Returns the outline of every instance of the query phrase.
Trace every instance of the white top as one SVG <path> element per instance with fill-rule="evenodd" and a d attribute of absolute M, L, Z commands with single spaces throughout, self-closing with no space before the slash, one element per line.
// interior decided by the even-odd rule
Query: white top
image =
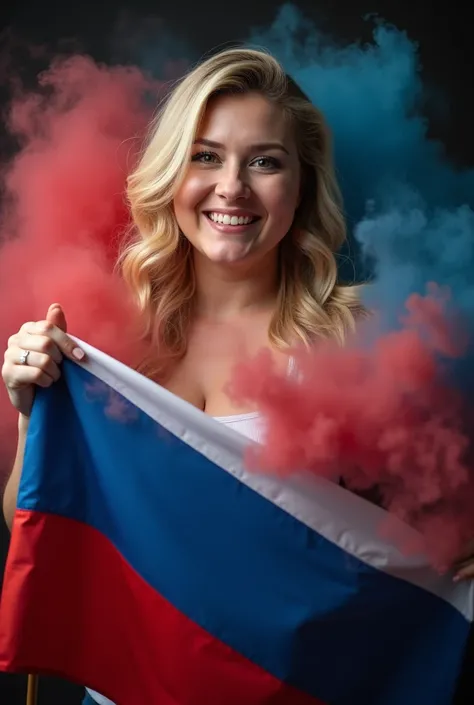
<path fill-rule="evenodd" d="M 263 442 L 263 421 L 260 412 L 251 412 L 242 414 L 219 417 L 212 417 L 217 421 L 256 442 Z"/>

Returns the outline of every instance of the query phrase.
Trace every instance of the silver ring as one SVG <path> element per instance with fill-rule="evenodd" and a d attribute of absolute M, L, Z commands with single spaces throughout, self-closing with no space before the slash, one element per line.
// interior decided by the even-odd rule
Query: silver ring
<path fill-rule="evenodd" d="M 28 350 L 24 350 L 26 351 L 23 351 L 20 357 L 19 362 L 22 365 L 26 365 L 28 364 L 27 359 L 28 361 L 28 356 L 30 355 L 30 351 Z"/>

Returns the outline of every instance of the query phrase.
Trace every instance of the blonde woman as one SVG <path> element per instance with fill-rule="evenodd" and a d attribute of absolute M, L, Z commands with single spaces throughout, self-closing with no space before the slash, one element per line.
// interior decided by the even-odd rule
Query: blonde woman
<path fill-rule="evenodd" d="M 296 344 L 310 345 L 316 338 L 332 336 L 342 343 L 361 309 L 356 288 L 338 285 L 335 255 L 345 240 L 345 225 L 332 160 L 330 136 L 322 115 L 287 76 L 275 59 L 263 52 L 235 48 L 216 55 L 195 68 L 175 87 L 155 118 L 141 157 L 129 179 L 127 193 L 134 224 L 134 237 L 122 253 L 119 263 L 124 277 L 136 297 L 138 315 L 144 319 L 144 335 L 153 342 L 153 357 L 143 362 L 142 371 L 190 403 L 251 436 L 258 436 L 258 424 L 251 423 L 255 409 L 236 409 L 223 390 L 239 354 L 269 347 L 279 365 L 289 367 L 288 350 Z M 12 402 L 20 414 L 20 434 L 17 459 L 5 492 L 4 505 L 7 521 L 12 519 L 24 440 L 35 385 L 48 386 L 59 377 L 62 354 L 80 361 L 81 355 L 66 334 L 65 312 L 56 304 L 51 306 L 44 321 L 25 323 L 9 341 L 2 373 Z"/>
<path fill-rule="evenodd" d="M 135 233 L 119 260 L 124 277 L 136 296 L 137 312 L 144 320 L 144 335 L 153 342 L 153 355 L 143 363 L 142 371 L 197 408 L 258 441 L 261 430 L 256 408 L 236 408 L 223 391 L 239 354 L 268 347 L 283 370 L 292 367 L 288 352 L 296 344 L 310 345 L 320 337 L 333 337 L 342 344 L 362 310 L 356 289 L 338 284 L 335 254 L 346 239 L 339 192 L 334 176 L 329 133 L 322 115 L 291 82 L 275 59 L 263 52 L 239 49 L 216 54 L 189 73 L 169 96 L 152 125 L 141 159 L 128 180 L 128 195 Z M 59 378 L 62 355 L 78 360 L 84 355 L 67 336 L 65 314 L 58 305 L 52 305 L 44 321 L 26 323 L 10 338 L 2 374 L 12 403 L 19 412 L 19 440 L 16 460 L 4 495 L 4 511 L 7 522 L 12 523 L 28 421 L 36 385 L 47 387 Z M 108 702 L 101 696 L 90 692 L 87 702 Z"/>

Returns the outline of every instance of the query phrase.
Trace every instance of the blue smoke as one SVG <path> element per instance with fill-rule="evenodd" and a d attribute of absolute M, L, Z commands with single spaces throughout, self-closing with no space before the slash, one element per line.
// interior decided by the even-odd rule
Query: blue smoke
<path fill-rule="evenodd" d="M 372 269 L 373 279 L 365 294 L 367 303 L 383 310 L 386 327 L 393 327 L 404 307 L 407 296 L 414 292 L 424 293 L 426 284 L 432 281 L 451 289 L 454 302 L 466 315 L 470 323 L 474 318 L 474 170 L 458 170 L 447 161 L 442 144 L 428 138 L 428 123 L 422 112 L 424 94 L 416 46 L 403 31 L 373 19 L 373 42 L 367 45 L 336 46 L 290 4 L 281 9 L 270 29 L 251 33 L 250 45 L 267 48 L 282 62 L 286 70 L 326 116 L 333 132 L 336 163 L 351 232 L 364 267 L 359 267 L 359 276 L 366 276 L 368 264 Z"/>

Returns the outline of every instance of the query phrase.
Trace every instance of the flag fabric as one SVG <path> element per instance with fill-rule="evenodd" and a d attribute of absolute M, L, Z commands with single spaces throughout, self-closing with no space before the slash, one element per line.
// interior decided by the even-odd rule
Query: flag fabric
<path fill-rule="evenodd" d="M 65 361 L 61 381 L 37 394 L 32 413 L 0 608 L 0 670 L 54 674 L 90 687 L 120 705 L 448 705 L 452 700 L 473 620 L 473 583 L 452 583 L 452 575 L 438 575 L 422 555 L 404 555 L 381 534 L 386 512 L 336 484 L 301 473 L 285 480 L 248 470 L 244 457 L 251 442 L 100 351 L 82 343 L 89 359 L 84 366 Z"/>

